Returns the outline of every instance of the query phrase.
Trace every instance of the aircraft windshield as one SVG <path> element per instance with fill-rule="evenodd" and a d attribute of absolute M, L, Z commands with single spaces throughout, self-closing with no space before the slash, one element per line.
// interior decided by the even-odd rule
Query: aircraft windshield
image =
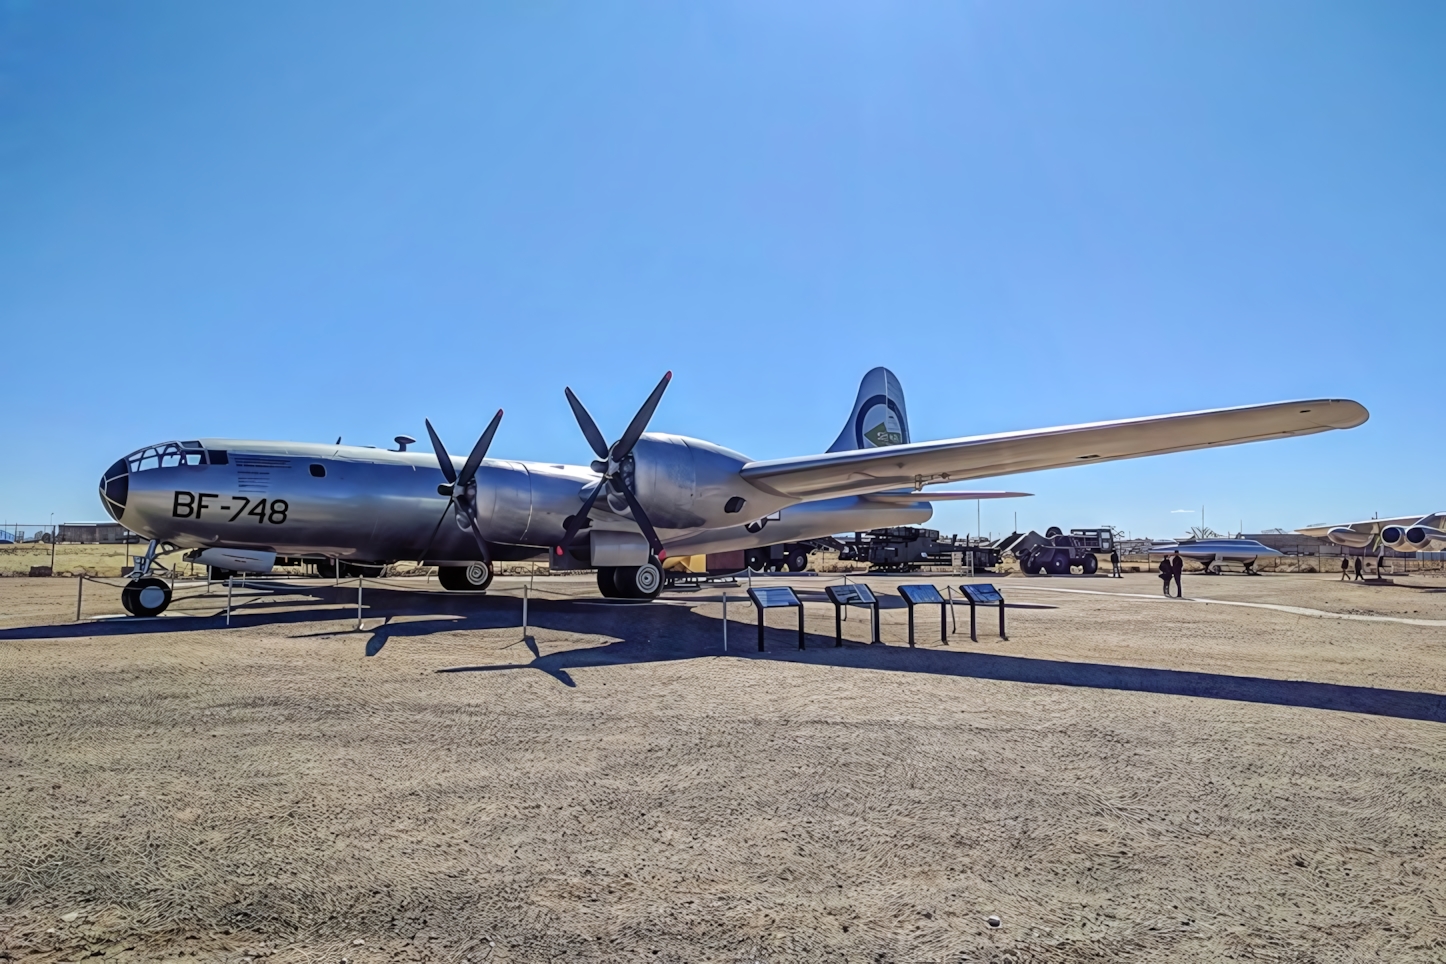
<path fill-rule="evenodd" d="M 199 465 L 206 464 L 206 454 L 199 441 L 186 441 L 184 442 L 169 442 L 139 450 L 129 455 L 126 460 L 131 473 L 152 469 L 185 465 Z"/>

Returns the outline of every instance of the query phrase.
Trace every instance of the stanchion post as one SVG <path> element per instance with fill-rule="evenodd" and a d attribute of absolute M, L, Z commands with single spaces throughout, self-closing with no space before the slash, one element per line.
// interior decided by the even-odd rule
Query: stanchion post
<path fill-rule="evenodd" d="M 227 580 L 227 600 L 225 620 L 225 624 L 229 627 L 231 620 L 232 598 L 232 594 L 234 582 L 234 575 L 228 575 Z"/>
<path fill-rule="evenodd" d="M 359 572 L 358 579 L 357 616 L 357 624 L 356 628 L 359 632 L 363 627 L 363 581 L 364 577 Z"/>
<path fill-rule="evenodd" d="M 522 641 L 525 642 L 528 637 L 528 617 L 529 587 L 524 585 L 523 588 L 522 611 Z"/>
<path fill-rule="evenodd" d="M 952 594 L 952 586 L 946 586 L 946 590 L 948 597 L 949 612 L 951 628 L 951 632 L 957 633 L 957 621 L 955 617 L 954 604 L 954 600 Z"/>
<path fill-rule="evenodd" d="M 722 624 L 723 650 L 726 654 L 728 650 L 728 640 L 727 636 L 728 618 L 727 610 L 728 598 L 726 590 L 724 590 L 722 596 Z"/>
<path fill-rule="evenodd" d="M 75 621 L 79 622 L 81 618 L 83 594 L 83 589 L 85 578 L 84 572 L 81 572 L 78 577 L 78 585 L 76 611 Z"/>

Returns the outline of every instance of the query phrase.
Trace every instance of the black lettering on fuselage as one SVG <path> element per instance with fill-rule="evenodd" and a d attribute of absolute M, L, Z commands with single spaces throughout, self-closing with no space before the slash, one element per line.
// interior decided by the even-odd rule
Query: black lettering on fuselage
<path fill-rule="evenodd" d="M 172 517 L 177 518 L 188 518 L 192 516 L 194 509 L 195 496 L 190 491 L 174 491 Z"/>
<path fill-rule="evenodd" d="M 196 503 L 195 518 L 200 519 L 204 508 L 207 508 L 206 500 L 220 497 L 214 493 L 198 493 Z"/>

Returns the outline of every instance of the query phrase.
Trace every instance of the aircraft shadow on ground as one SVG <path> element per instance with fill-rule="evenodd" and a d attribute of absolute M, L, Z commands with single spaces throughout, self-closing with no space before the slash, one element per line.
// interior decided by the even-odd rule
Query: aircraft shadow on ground
<path fill-rule="evenodd" d="M 837 648 L 832 635 L 807 633 L 804 650 L 797 649 L 796 615 L 791 609 L 769 613 L 765 652 L 757 652 L 756 612 L 745 598 L 738 598 L 731 616 L 727 657 L 937 675 L 1032 684 L 1082 687 L 1282 705 L 1446 723 L 1446 695 L 1371 687 L 1002 655 L 969 651 L 967 636 L 955 635 L 949 648 L 939 647 L 932 611 L 920 615 L 916 637 L 930 648 L 909 648 L 900 638 L 879 646 L 852 640 Z M 437 668 L 439 673 L 481 673 L 528 669 L 541 671 L 569 687 L 578 686 L 570 670 L 724 656 L 720 621 L 686 606 L 608 603 L 598 599 L 570 600 L 531 599 L 528 629 L 613 638 L 614 642 L 541 654 L 534 637 L 521 638 L 521 600 L 514 596 L 372 589 L 367 598 L 366 620 L 384 619 L 382 624 L 360 632 L 330 631 L 294 637 L 299 639 L 353 634 L 366 637 L 365 654 L 376 657 L 396 641 L 473 630 L 517 628 L 519 646 L 532 656 L 528 661 Z M 355 618 L 355 593 L 346 587 L 287 587 L 284 599 L 254 595 L 232 610 L 232 628 L 249 628 Z M 225 622 L 219 615 L 21 627 L 0 630 L 0 640 L 54 639 L 214 630 Z M 856 609 L 844 635 L 866 636 L 867 613 Z M 717 595 L 684 597 L 686 603 L 718 602 Z M 337 607 L 319 612 L 305 601 Z"/>

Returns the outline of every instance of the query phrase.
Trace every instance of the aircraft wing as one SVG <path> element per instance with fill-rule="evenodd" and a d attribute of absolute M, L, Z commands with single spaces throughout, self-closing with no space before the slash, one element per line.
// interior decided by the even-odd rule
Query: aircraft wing
<path fill-rule="evenodd" d="M 979 500 L 1026 497 L 1032 496 L 1032 493 L 994 490 L 968 491 L 947 491 L 923 493 L 910 489 L 897 491 L 874 492 L 867 495 L 867 500 L 873 502 L 909 504 L 920 502 Z"/>
<path fill-rule="evenodd" d="M 742 477 L 759 488 L 792 498 L 816 499 L 979 478 L 1302 435 L 1358 426 L 1370 416 L 1359 402 L 1339 399 L 1316 399 L 1083 424 L 747 463 L 741 470 Z"/>
<path fill-rule="evenodd" d="M 1408 527 L 1418 525 L 1435 525 L 1441 520 L 1446 517 L 1446 513 L 1437 513 L 1425 516 L 1415 515 L 1404 517 L 1371 519 L 1358 522 L 1335 524 L 1325 524 L 1295 529 L 1296 533 L 1323 539 L 1332 528 L 1349 528 L 1359 533 L 1374 535 L 1390 525 Z"/>

